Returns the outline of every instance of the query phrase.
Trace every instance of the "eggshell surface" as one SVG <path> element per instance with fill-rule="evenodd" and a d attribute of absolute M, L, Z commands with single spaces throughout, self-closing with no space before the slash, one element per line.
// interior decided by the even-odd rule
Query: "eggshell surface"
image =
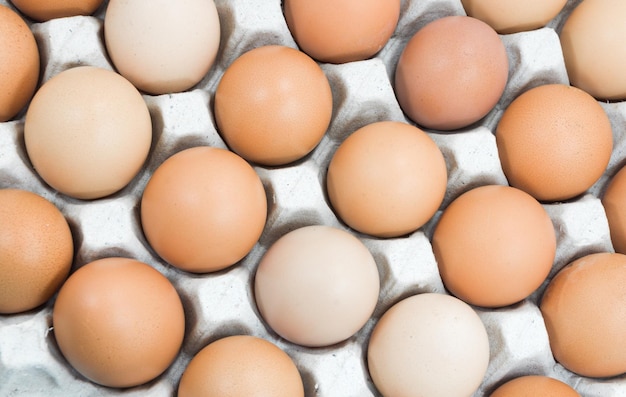
<path fill-rule="evenodd" d="M 47 184 L 62 193 L 77 199 L 96 199 L 110 195 L 124 188 L 137 174 L 147 158 L 152 140 L 152 129 L 151 118 L 144 100 L 137 90 L 123 77 L 109 70 L 90 66 L 80 66 L 63 71 L 49 80 L 37 91 L 27 111 L 24 126 L 24 139 L 28 156 L 35 170 Z"/>
<path fill-rule="evenodd" d="M 435 293 L 423 293 L 406 298 L 395 304 L 380 318 L 370 337 L 367 353 L 367 360 L 369 372 L 376 387 L 381 394 L 387 397 L 396 397 L 416 395 L 424 395 L 436 397 L 462 396 L 469 397 L 473 395 L 482 381 L 489 361 L 489 342 L 486 330 L 481 320 L 471 307 L 458 299 L 447 295 Z"/>
<path fill-rule="evenodd" d="M 200 81 L 208 72 L 215 61 L 220 41 L 220 20 L 214 0 L 187 0 L 183 1 L 167 0 L 109 0 L 104 21 L 104 37 L 107 50 L 117 70 L 140 90 L 153 94 L 163 94 L 188 90 Z"/>
<path fill-rule="evenodd" d="M 580 3 L 569 16 L 565 22 L 560 32 L 560 38 L 565 63 L 571 84 L 587 92 L 596 98 L 606 100 L 621 100 L 626 99 L 626 77 L 623 72 L 626 67 L 626 54 L 623 50 L 623 44 L 626 39 L 626 26 L 623 22 L 626 17 L 626 3 L 619 0 L 587 0 Z"/>
<path fill-rule="evenodd" d="M 612 244 L 616 252 L 626 254 L 626 168 L 622 167 L 612 178 L 602 198 L 602 203 L 605 210 L 610 230 Z"/>
<path fill-rule="evenodd" d="M 62 287 L 55 303 L 53 313 L 54 336 L 63 355 L 76 370 L 91 381 L 110 387 L 129 387 L 142 384 L 155 378 L 168 368 L 178 353 L 183 340 L 185 324 L 183 306 L 176 290 L 166 277 L 147 264 L 128 258 L 110 257 L 94 261 L 81 267 L 71 275 Z"/>
<path fill-rule="evenodd" d="M 43 22 L 53 19 L 81 15 L 90 15 L 95 12 L 98 7 L 103 3 L 103 0 L 48 0 L 44 2 L 36 0 L 11 0 L 12 3 L 22 12 L 31 18 L 38 21 Z"/>
<path fill-rule="evenodd" d="M 7 314 L 21 312 L 36 308 L 52 297 L 58 290 L 69 274 L 74 253 L 72 235 L 64 216 L 55 205 L 35 193 L 17 189 L 1 189 L 0 194 L 0 274 L 0 313 Z"/>
<path fill-rule="evenodd" d="M 304 157 L 320 142 L 330 123 L 333 107 L 333 99 L 329 82 L 321 68 L 307 55 L 290 47 L 275 45 L 269 45 L 253 49 L 243 54 L 232 63 L 224 73 L 216 90 L 214 108 L 216 122 L 221 135 L 232 150 L 247 160 L 264 165 L 274 166 L 287 164 Z"/>
<path fill-rule="evenodd" d="M 505 34 L 509 34 L 541 28 L 558 15 L 568 1 L 566 0 L 534 0 L 522 2 L 515 0 L 461 0 L 467 15 L 481 20 L 485 22 L 495 29 L 498 33 Z"/>
<path fill-rule="evenodd" d="M 0 123 L 13 118 L 27 105 L 34 93 L 39 80 L 40 60 L 38 46 L 32 33 L 25 21 L 14 10 L 0 4 L 0 55 L 0 104 Z"/>
<path fill-rule="evenodd" d="M 580 89 L 562 84 L 546 84 L 529 89 L 516 98 L 503 113 L 496 130 L 496 141 L 503 170 L 510 184 L 527 192 L 540 201 L 557 201 L 570 199 L 583 193 L 593 185 L 604 172 L 609 162 L 613 147 L 612 126 L 606 113 L 598 102 L 590 95 Z"/>
<path fill-rule="evenodd" d="M 270 247 L 261 260 L 256 271 L 254 286 L 256 303 L 261 315 L 271 328 L 282 337 L 299 345 L 315 347 L 328 346 L 342 341 L 354 335 L 368 320 L 376 305 L 380 288 L 378 269 L 370 252 L 356 237 L 340 229 L 321 225 L 314 225 L 300 228 L 285 234 Z"/>
<path fill-rule="evenodd" d="M 396 27 L 400 14 L 401 0 L 321 0 L 317 1 L 297 0 L 285 0 L 283 4 L 285 18 L 290 30 L 301 50 L 320 62 L 343 63 L 367 59 L 379 52 L 390 38 Z"/>
<path fill-rule="evenodd" d="M 550 340 L 550 346 L 556 360 L 569 370 L 582 376 L 603 378 L 616 376 L 626 373 L 626 340 L 622 337 L 626 326 L 626 296 L 623 289 L 626 284 L 626 255 L 617 253 L 594 253 L 577 259 L 564 268 L 552 279 L 545 292 L 540 305 Z"/>
<path fill-rule="evenodd" d="M 297 368 L 289 356 L 282 350 L 271 342 L 261 338 L 245 335 L 235 335 L 219 339 L 209 344 L 196 354 L 185 370 L 181 379 L 178 390 L 178 397 L 212 396 L 229 397 L 304 397 L 303 383 Z"/>
<path fill-rule="evenodd" d="M 556 251 L 556 238 L 552 221 L 544 209 L 533 197 L 522 191 L 508 186 L 491 185 L 475 188 L 459 196 L 445 209 L 435 229 L 432 240 L 433 250 L 444 285 L 457 297 L 471 304 L 487 307 L 500 307 L 512 304 L 526 298 L 543 283 L 552 267 Z"/>
<path fill-rule="evenodd" d="M 465 16 L 447 16 L 432 21 L 416 32 L 403 49 L 395 71 L 395 90 L 399 104 L 408 117 L 423 127 L 440 130 L 453 130 L 467 126 L 483 118 L 496 104 L 504 91 L 508 78 L 508 60 L 505 47 L 498 35 L 489 25 L 477 19 Z"/>
<path fill-rule="evenodd" d="M 537 375 L 528 375 L 516 378 L 509 381 L 497 388 L 494 392 L 490 394 L 490 397 L 526 397 L 541 396 L 564 397 L 579 397 L 580 395 L 569 385 L 559 380 L 550 377 Z"/>
<path fill-rule="evenodd" d="M 182 270 L 198 273 L 217 271 L 233 265 L 247 255 L 259 239 L 264 228 L 267 214 L 267 201 L 262 183 L 255 171 L 245 160 L 228 150 L 209 147 L 195 147 L 180 151 L 163 162 L 154 173 L 146 186 L 141 199 L 141 220 L 144 233 L 150 245 L 163 259 Z"/>
<path fill-rule="evenodd" d="M 441 204 L 446 190 L 447 176 L 446 164 L 441 151 L 428 135 L 417 127 L 398 122 L 377 122 L 365 126 L 354 132 L 345 140 L 334 154 L 328 169 L 326 184 L 330 201 L 334 209 L 347 224 L 360 232 L 382 237 L 391 237 L 403 235 L 418 229 L 432 217 Z"/>

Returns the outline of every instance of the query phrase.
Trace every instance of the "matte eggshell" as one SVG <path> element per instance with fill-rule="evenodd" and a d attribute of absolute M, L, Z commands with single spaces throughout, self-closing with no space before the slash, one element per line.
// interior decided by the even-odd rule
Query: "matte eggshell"
<path fill-rule="evenodd" d="M 515 0 L 461 0 L 467 15 L 481 20 L 485 22 L 495 29 L 498 33 L 507 34 L 532 30 L 543 27 L 551 20 L 556 17 L 566 4 L 568 0 L 527 0 L 523 1 Z"/>
<path fill-rule="evenodd" d="M 235 152 L 247 160 L 264 165 L 276 166 L 287 164 L 302 158 L 315 148 L 325 134 L 332 116 L 333 100 L 329 82 L 319 65 L 304 53 L 290 47 L 275 45 L 269 45 L 256 48 L 245 53 L 238 58 L 227 68 L 216 90 L 214 104 L 215 117 L 219 132 L 229 147 Z"/>
<path fill-rule="evenodd" d="M 1 189 L 0 194 L 0 254 L 0 313 L 15 313 L 33 309 L 50 299 L 58 290 L 69 274 L 74 254 L 72 234 L 64 216 L 55 205 L 40 196 L 25 190 L 9 189 Z"/>
<path fill-rule="evenodd" d="M 103 3 L 103 0 L 48 0 L 44 1 L 38 0 L 10 0 L 21 12 L 38 21 L 42 22 L 57 18 L 68 17 L 82 15 L 90 15 L 95 12 L 98 7 Z"/>
<path fill-rule="evenodd" d="M 264 339 L 257 337 L 245 335 L 236 335 L 219 339 L 211 343 L 198 352 L 192 359 L 183 373 L 178 389 L 178 397 L 218 396 L 223 397 L 304 397 L 304 390 L 303 383 L 296 365 L 286 353 L 274 344 Z"/>
<path fill-rule="evenodd" d="M 369 124 L 352 133 L 338 148 L 329 164 L 326 183 L 329 199 L 341 219 L 354 229 L 363 233 L 381 237 L 389 237 L 400 236 L 416 230 L 425 224 L 435 213 L 441 204 L 446 190 L 447 180 L 447 172 L 444 157 L 434 141 L 424 132 L 418 128 L 405 123 L 388 121 Z"/>
<path fill-rule="evenodd" d="M 184 1 L 170 0 L 109 0 L 104 20 L 104 37 L 107 51 L 117 70 L 140 90 L 154 95 L 185 91 L 197 84 L 208 72 L 215 61 L 220 43 L 220 20 L 214 0 L 188 0 Z"/>
<path fill-rule="evenodd" d="M 619 0 L 584 0 L 574 9 L 565 22 L 560 33 L 560 39 L 565 63 L 571 84 L 584 90 L 598 99 L 609 100 L 626 100 L 626 52 L 623 45 L 626 40 L 626 2 Z"/>
<path fill-rule="evenodd" d="M 561 84 L 546 84 L 529 89 L 516 98 L 503 113 L 496 130 L 496 141 L 503 171 L 511 185 L 527 192 L 541 201 L 559 201 L 573 198 L 585 192 L 602 176 L 609 162 L 613 147 L 613 137 L 611 123 L 606 113 L 598 102 L 589 94 L 577 88 Z"/>
<path fill-rule="evenodd" d="M 615 253 L 595 253 L 579 258 L 562 269 L 552 280 L 546 289 L 540 305 L 548 334 L 552 352 L 556 360 L 569 370 L 582 376 L 603 378 L 616 376 L 626 373 L 626 340 L 623 333 L 626 328 L 626 295 L 623 290 L 626 283 L 626 255 Z"/>
<path fill-rule="evenodd" d="M 380 318 L 371 335 L 367 351 L 367 361 L 369 373 L 378 391 L 386 397 L 398 397 L 419 395 L 435 397 L 472 396 L 482 382 L 488 367 L 490 350 L 488 337 L 485 327 L 477 314 L 470 306 L 458 299 L 448 295 L 433 293 L 424 293 L 406 298 L 395 304 Z"/>
<path fill-rule="evenodd" d="M 240 157 L 225 149 L 200 146 L 186 149 L 173 155 L 157 168 L 145 188 L 141 201 L 141 221 L 144 233 L 151 247 L 166 261 L 182 270 L 198 273 L 217 271 L 233 265 L 247 255 L 259 239 L 264 228 L 267 214 L 267 200 L 262 182 L 252 167 Z"/>
<path fill-rule="evenodd" d="M 480 120 L 496 105 L 504 90 L 508 79 L 508 59 L 505 47 L 497 33 L 487 24 L 477 19 L 465 16 L 448 16 L 434 20 L 418 30 L 406 45 L 398 61 L 395 73 L 395 92 L 402 110 L 415 122 L 425 128 L 444 130 L 452 130 L 462 128 Z"/>
<path fill-rule="evenodd" d="M 129 258 L 105 258 L 86 264 L 71 275 L 60 290 L 52 312 L 54 336 L 61 352 L 72 367 L 89 380 L 108 387 L 130 387 L 143 384 L 155 378 L 168 368 L 178 354 L 184 337 L 185 321 L 182 303 L 176 290 L 166 277 L 147 264 Z"/>
<path fill-rule="evenodd" d="M 346 340 L 363 327 L 372 314 L 378 299 L 380 284 L 377 266 L 369 250 L 354 236 L 340 229 L 321 225 L 301 227 L 284 235 L 270 247 L 261 260 L 256 272 L 254 284 L 255 300 L 261 315 L 271 328 L 282 337 L 296 344 L 314 347 L 327 346 Z"/>
<path fill-rule="evenodd" d="M 137 174 L 145 162 L 152 142 L 152 126 L 149 111 L 141 95 L 129 82 L 117 73 L 105 69 L 89 66 L 80 66 L 63 71 L 49 80 L 37 91 L 26 113 L 24 128 L 24 138 L 27 152 L 34 169 L 46 183 L 63 194 L 80 199 L 96 199 L 110 195 L 124 188 Z"/>
<path fill-rule="evenodd" d="M 556 237 L 551 219 L 545 210 L 533 197 L 522 191 L 508 186 L 487 185 L 472 189 L 455 199 L 444 211 L 435 229 L 432 240 L 433 249 L 443 283 L 452 294 L 471 304 L 486 307 L 501 307 L 516 303 L 526 298 L 542 284 L 551 270 L 556 251 Z"/>
<path fill-rule="evenodd" d="M 611 240 L 615 251 L 626 255 L 626 167 L 622 167 L 612 178 L 603 196 L 602 201 L 606 214 L 610 230 Z"/>
<path fill-rule="evenodd" d="M 579 393 L 569 385 L 559 380 L 550 377 L 537 375 L 528 375 L 515 378 L 505 383 L 496 389 L 489 397 L 534 397 L 539 396 L 562 397 L 580 397 Z"/>
<path fill-rule="evenodd" d="M 390 38 L 394 31 L 399 20 L 401 0 L 286 0 L 283 2 L 285 19 L 294 38 L 301 50 L 320 62 L 343 63 L 368 59 L 380 51 Z"/>
<path fill-rule="evenodd" d="M 8 121 L 17 115 L 19 111 L 23 109 L 34 94 L 39 79 L 40 59 L 38 47 L 33 34 L 23 19 L 15 12 L 9 8 L 0 4 L 0 55 L 0 102 L 0 122 Z"/>

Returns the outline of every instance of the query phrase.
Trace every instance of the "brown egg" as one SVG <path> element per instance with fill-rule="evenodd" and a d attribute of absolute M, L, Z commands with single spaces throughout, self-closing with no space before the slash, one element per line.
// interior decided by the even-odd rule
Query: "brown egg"
<path fill-rule="evenodd" d="M 556 360 L 570 371 L 586 377 L 611 377 L 626 373 L 626 340 L 623 335 L 626 328 L 626 295 L 623 290 L 626 285 L 626 255 L 617 253 L 597 253 L 585 256 L 574 261 L 557 273 L 548 286 L 541 301 L 540 307 L 546 326 L 552 352 Z"/>
<path fill-rule="evenodd" d="M 547 84 L 530 89 L 516 98 L 504 112 L 496 130 L 496 141 L 503 170 L 510 184 L 527 192 L 541 201 L 553 201 L 566 200 L 582 194 L 598 180 L 607 167 L 613 147 L 612 129 L 608 116 L 594 98 L 580 89 L 561 84 Z"/>
<path fill-rule="evenodd" d="M 498 33 L 505 34 L 527 31 L 543 27 L 551 20 L 556 17 L 566 4 L 567 0 L 528 0 L 521 2 L 517 0 L 461 0 L 467 15 L 481 20 L 485 22 L 495 29 Z"/>
<path fill-rule="evenodd" d="M 184 336 L 185 321 L 182 303 L 176 290 L 166 277 L 147 264 L 128 258 L 105 258 L 86 264 L 71 275 L 60 290 L 53 311 L 53 330 L 59 349 L 72 367 L 91 381 L 108 387 L 129 387 L 142 384 L 155 378 L 167 369 L 179 352 Z"/>
<path fill-rule="evenodd" d="M 221 34 L 219 17 L 214 0 L 188 0 L 184 1 L 160 0 L 109 0 L 104 20 L 104 40 L 108 54 L 117 70 L 140 90 L 155 95 L 185 91 L 200 82 L 209 71 L 216 59 L 219 47 Z"/>
<path fill-rule="evenodd" d="M 0 55 L 0 104 L 0 122 L 8 121 L 17 115 L 19 111 L 23 109 L 34 94 L 39 79 L 40 61 L 37 43 L 29 27 L 19 15 L 8 7 L 0 5 Z"/>
<path fill-rule="evenodd" d="M 386 121 L 367 125 L 354 132 L 339 146 L 329 165 L 326 184 L 330 202 L 341 219 L 354 229 L 363 233 L 381 237 L 395 237 L 417 230 L 433 216 L 441 204 L 446 190 L 447 178 L 446 164 L 441 151 L 428 135 L 418 128 L 405 123 Z"/>
<path fill-rule="evenodd" d="M 72 235 L 69 227 L 63 215 L 56 206 L 42 197 L 28 191 L 13 189 L 1 189 L 0 194 L 0 254 L 0 313 L 6 314 L 21 312 L 35 308 L 44 303 L 56 293 L 69 274 L 74 254 Z"/>
<path fill-rule="evenodd" d="M 43 22 L 51 19 L 81 15 L 89 15 L 95 12 L 98 7 L 103 3 L 103 0 L 49 0 L 45 1 L 33 0 L 11 0 L 12 3 L 22 12 L 31 18 L 38 21 Z"/>
<path fill-rule="evenodd" d="M 542 284 L 551 269 L 556 254 L 556 237 L 551 219 L 541 205 L 532 197 L 523 191 L 507 186 L 488 185 L 472 189 L 455 199 L 444 211 L 435 229 L 432 240 L 433 249 L 443 283 L 452 294 L 471 304 L 486 307 L 502 307 L 518 302 L 526 298 Z"/>
<path fill-rule="evenodd" d="M 465 16 L 447 16 L 429 23 L 418 31 L 407 43 L 398 61 L 395 77 L 395 91 L 402 110 L 414 121 L 424 127 L 441 130 L 452 130 L 467 126 L 482 119 L 496 104 L 502 95 L 508 79 L 508 60 L 505 47 L 497 33 L 487 24 L 477 19 Z"/>
<path fill-rule="evenodd" d="M 626 254 L 626 167 L 622 167 L 612 179 L 607 188 L 602 199 L 602 203 L 604 207 L 609 225 L 612 244 L 616 252 Z"/>
<path fill-rule="evenodd" d="M 272 45 L 259 47 L 243 54 L 227 68 L 216 90 L 214 105 L 215 116 L 219 132 L 232 150 L 247 160 L 264 165 L 282 165 L 298 160 L 313 150 L 322 138 L 329 125 L 332 113 L 332 95 L 329 82 L 320 67 L 306 54 L 290 47 Z"/>
<path fill-rule="evenodd" d="M 320 62 L 343 63 L 368 59 L 380 51 L 390 38 L 394 31 L 399 20 L 401 1 L 397 0 L 286 0 L 283 2 L 285 19 L 294 38 L 301 50 Z"/>
<path fill-rule="evenodd" d="M 24 137 L 27 153 L 35 170 L 51 187 L 69 196 L 80 199 L 96 199 L 110 195 L 122 189 L 134 178 L 144 164 L 150 149 L 152 138 L 151 118 L 146 104 L 137 89 L 120 75 L 105 69 L 88 66 L 80 66 L 63 71 L 49 80 L 37 91 L 26 113 L 24 128 Z"/>
<path fill-rule="evenodd" d="M 375 260 L 365 245 L 353 235 L 340 229 L 322 225 L 300 227 L 282 236 L 269 248 L 259 263 L 255 276 L 254 286 L 255 300 L 261 316 L 276 333 L 289 341 L 300 345 L 314 347 L 328 346 L 346 340 L 362 328 L 371 316 L 378 300 L 380 285 L 379 275 Z"/>
<path fill-rule="evenodd" d="M 209 344 L 194 356 L 182 375 L 178 389 L 178 397 L 218 396 L 224 397 L 304 397 L 304 390 L 302 380 L 295 364 L 287 354 L 273 343 L 257 337 L 244 335 L 237 335 L 223 338 Z"/>
<path fill-rule="evenodd" d="M 267 212 L 267 201 L 264 188 L 257 173 L 245 160 L 228 150 L 209 147 L 194 147 L 177 153 L 165 161 L 153 174 L 144 191 L 141 202 L 141 221 L 146 238 L 153 249 L 167 262 L 186 271 L 199 273 L 217 271 L 233 265 L 249 253 L 258 240 L 264 228 Z"/>
<path fill-rule="evenodd" d="M 534 397 L 539 396 L 562 397 L 581 397 L 576 391 L 566 383 L 550 377 L 537 375 L 528 375 L 512 379 L 499 387 L 489 396 L 492 397 Z"/>
<path fill-rule="evenodd" d="M 626 2 L 619 0 L 588 0 L 582 2 L 574 9 L 565 22 L 560 33 L 560 39 L 565 63 L 571 84 L 584 90 L 598 99 L 611 100 L 621 100 L 626 99 L 626 76 L 623 72 L 626 68 L 626 52 L 623 48 L 626 40 Z"/>

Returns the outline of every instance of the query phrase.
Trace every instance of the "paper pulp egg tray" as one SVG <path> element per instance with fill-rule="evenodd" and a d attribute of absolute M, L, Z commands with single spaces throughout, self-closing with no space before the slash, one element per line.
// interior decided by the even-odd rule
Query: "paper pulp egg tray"
<path fill-rule="evenodd" d="M 161 260 L 149 247 L 144 239 L 137 209 L 144 188 L 154 170 L 168 157 L 185 148 L 202 145 L 226 148 L 212 117 L 212 99 L 224 70 L 238 56 L 255 47 L 270 44 L 296 46 L 283 17 L 280 0 L 216 0 L 223 36 L 215 66 L 197 86 L 185 92 L 157 96 L 143 95 L 152 116 L 154 144 L 146 164 L 128 187 L 110 197 L 89 201 L 75 200 L 54 191 L 37 176 L 28 160 L 23 141 L 24 117 L 0 124 L 0 188 L 14 187 L 32 191 L 55 203 L 68 220 L 75 239 L 74 269 L 94 260 L 110 256 L 131 257 L 154 266 L 172 282 L 182 298 L 186 316 L 186 332 L 182 349 L 173 364 L 158 378 L 142 386 L 117 390 L 92 383 L 70 367 L 57 348 L 52 329 L 53 299 L 39 309 L 16 315 L 0 315 L 0 396 L 175 396 L 179 380 L 192 356 L 209 343 L 227 335 L 248 334 L 262 337 L 278 345 L 292 357 L 302 375 L 306 396 L 343 397 L 380 396 L 368 375 L 366 360 L 367 343 L 375 323 L 387 309 L 404 297 L 426 292 L 446 293 L 429 241 L 439 215 L 454 198 L 474 187 L 489 184 L 507 185 L 496 149 L 494 130 L 503 111 L 514 98 L 528 88 L 547 83 L 568 83 L 557 31 L 579 0 L 569 1 L 561 13 L 543 29 L 501 36 L 509 55 L 510 69 L 508 85 L 497 106 L 476 126 L 452 133 L 427 131 L 443 152 L 448 168 L 448 189 L 441 207 L 431 221 L 412 234 L 400 238 L 378 239 L 353 232 L 374 255 L 381 277 L 381 293 L 374 314 L 359 332 L 342 343 L 324 348 L 304 348 L 282 339 L 264 324 L 256 309 L 251 285 L 256 267 L 267 248 L 286 232 L 305 225 L 324 224 L 349 230 L 332 212 L 324 192 L 324 175 L 335 149 L 353 131 L 374 121 L 392 120 L 410 123 L 399 107 L 392 86 L 395 65 L 406 42 L 423 24 L 444 16 L 466 14 L 459 0 L 403 0 L 397 29 L 383 50 L 370 60 L 341 64 L 320 64 L 332 87 L 334 100 L 333 117 L 327 133 L 315 150 L 302 160 L 284 167 L 255 167 L 264 184 L 270 203 L 265 231 L 251 253 L 234 266 L 216 273 L 198 275 L 180 271 Z M 613 397 L 626 396 L 626 376 L 600 380 L 575 375 L 556 362 L 550 350 L 547 333 L 538 303 L 548 282 L 557 271 L 572 260 L 592 252 L 613 252 L 606 216 L 600 198 L 608 182 L 626 156 L 626 103 L 601 103 L 612 123 L 615 148 L 604 176 L 582 196 L 572 201 L 544 205 L 554 224 L 558 242 L 555 261 L 549 277 L 535 293 L 518 304 L 495 310 L 475 308 L 489 333 L 490 364 L 476 397 L 485 396 L 504 380 L 530 373 L 555 377 L 575 387 L 582 396 Z M 56 19 L 41 23 L 28 22 L 39 45 L 42 61 L 42 83 L 63 70 L 83 64 L 112 69 L 103 40 L 103 23 L 107 2 L 94 15 Z M 5 0 L 0 0 L 0 4 L 14 7 Z"/>

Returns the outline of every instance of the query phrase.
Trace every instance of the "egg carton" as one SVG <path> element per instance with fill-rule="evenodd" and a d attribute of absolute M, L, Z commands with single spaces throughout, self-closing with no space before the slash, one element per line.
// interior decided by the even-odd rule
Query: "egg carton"
<path fill-rule="evenodd" d="M 57 347 L 52 326 L 53 299 L 39 309 L 16 315 L 0 315 L 0 396 L 175 396 L 179 380 L 191 358 L 210 342 L 229 335 L 248 334 L 262 337 L 278 345 L 291 356 L 301 373 L 307 397 L 373 397 L 379 395 L 368 374 L 366 363 L 367 343 L 373 327 L 385 311 L 402 298 L 425 292 L 446 293 L 430 244 L 433 229 L 442 210 L 457 196 L 474 187 L 489 184 L 507 185 L 496 149 L 494 130 L 504 109 L 521 92 L 544 83 L 568 83 L 557 32 L 568 14 L 581 0 L 570 0 L 562 12 L 543 29 L 501 36 L 510 61 L 509 81 L 499 103 L 482 121 L 453 134 L 426 130 L 443 152 L 449 175 L 446 195 L 439 211 L 422 229 L 402 238 L 379 239 L 353 232 L 373 253 L 382 280 L 379 300 L 372 317 L 359 332 L 344 342 L 325 348 L 304 348 L 282 339 L 262 321 L 255 305 L 252 283 L 257 263 L 271 244 L 287 232 L 306 225 L 323 224 L 349 230 L 332 212 L 324 188 L 326 169 L 336 148 L 351 132 L 374 121 L 391 120 L 411 123 L 402 112 L 395 97 L 391 81 L 400 53 L 411 36 L 425 24 L 442 16 L 466 14 L 459 0 L 403 0 L 398 28 L 386 46 L 372 59 L 339 65 L 320 64 L 331 84 L 334 99 L 333 118 L 325 136 L 314 151 L 297 163 L 275 168 L 255 167 L 267 191 L 269 206 L 265 231 L 249 255 L 236 265 L 216 273 L 199 275 L 183 272 L 162 261 L 150 247 L 142 233 L 138 207 L 143 190 L 152 173 L 166 158 L 185 148 L 202 145 L 227 147 L 217 131 L 212 113 L 212 100 L 217 84 L 228 65 L 244 52 L 263 45 L 276 44 L 297 47 L 283 18 L 280 0 L 217 0 L 222 36 L 218 59 L 209 73 L 198 85 L 186 92 L 157 96 L 143 95 L 152 116 L 154 140 L 148 161 L 134 180 L 121 191 L 109 197 L 90 201 L 75 200 L 54 191 L 37 176 L 28 160 L 23 140 L 23 113 L 13 121 L 0 123 L 0 188 L 14 187 L 33 191 L 56 204 L 70 224 L 76 244 L 75 269 L 93 260 L 111 256 L 131 257 L 150 264 L 167 277 L 177 289 L 185 306 L 186 332 L 181 352 L 171 366 L 159 377 L 144 385 L 126 389 L 107 388 L 90 382 L 71 368 Z M 576 376 L 554 361 L 538 303 L 550 278 L 571 260 L 593 252 L 613 252 L 606 217 L 600 199 L 608 181 L 625 159 L 626 103 L 601 103 L 611 120 L 615 145 L 608 168 L 600 180 L 579 198 L 565 202 L 544 205 L 554 224 L 558 243 L 554 266 L 546 282 L 526 300 L 505 308 L 489 310 L 475 307 L 487 330 L 490 343 L 490 364 L 476 397 L 487 396 L 503 381 L 526 374 L 540 374 L 557 378 L 575 387 L 583 397 L 626 397 L 626 376 L 600 380 Z M 107 1 L 94 15 L 57 19 L 42 23 L 27 21 L 39 45 L 42 62 L 42 83 L 63 70 L 80 65 L 91 65 L 113 70 L 103 42 L 103 22 Z M 12 7 L 6 0 L 0 3 Z"/>

